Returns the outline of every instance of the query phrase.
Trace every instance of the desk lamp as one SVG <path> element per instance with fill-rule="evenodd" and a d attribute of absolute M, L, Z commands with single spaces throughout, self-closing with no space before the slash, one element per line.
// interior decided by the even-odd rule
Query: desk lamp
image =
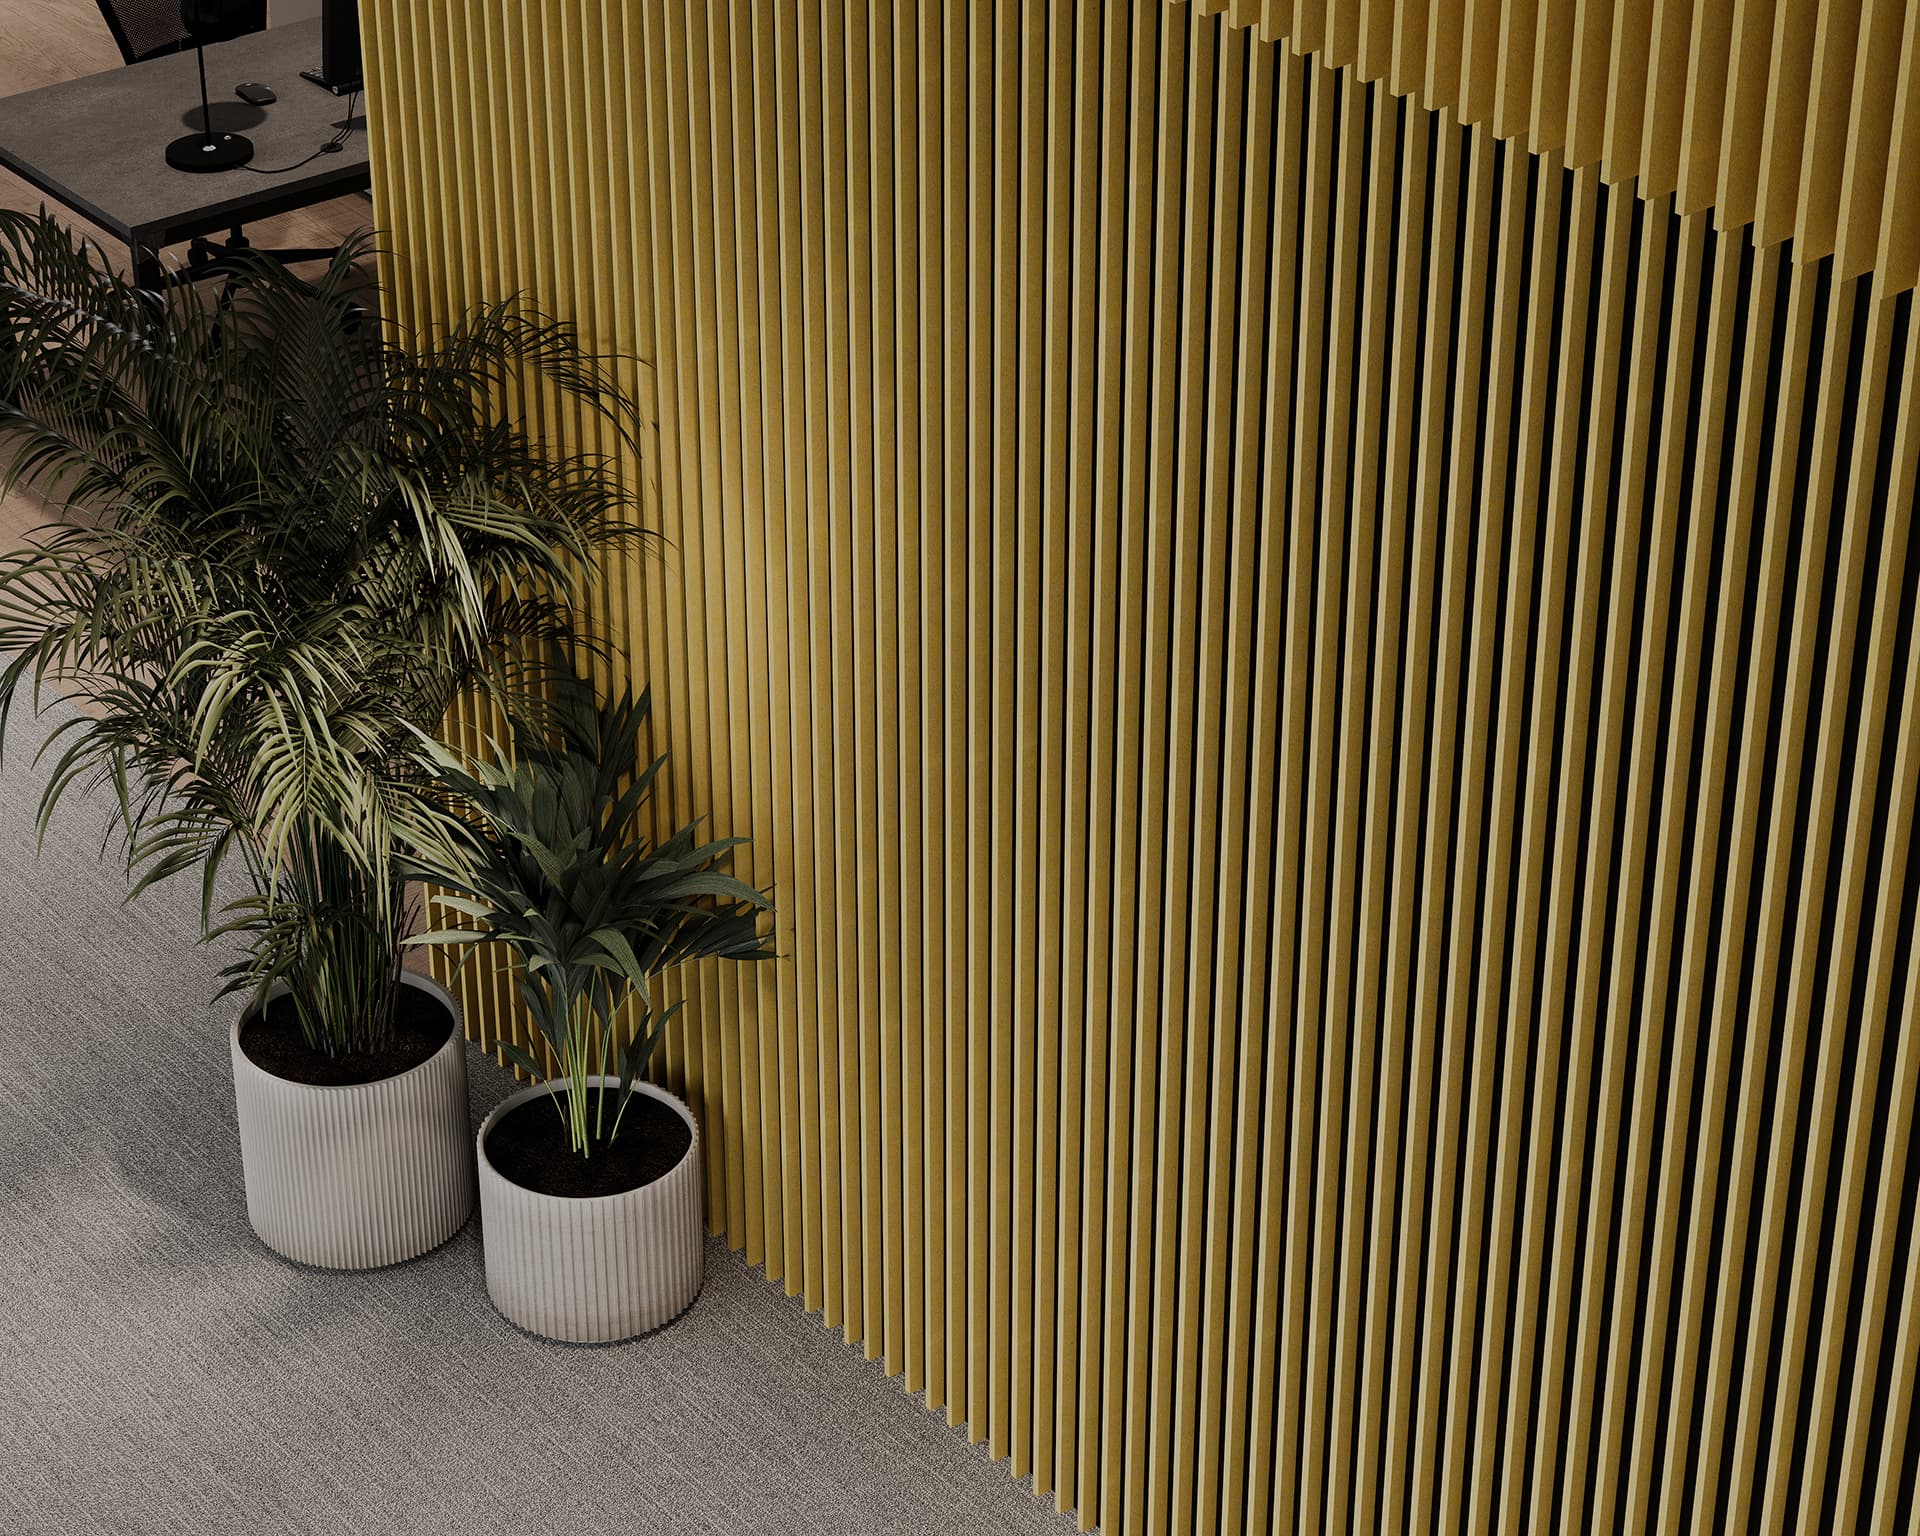
<path fill-rule="evenodd" d="M 251 30 L 253 8 L 244 0 L 180 0 L 181 23 L 197 51 L 202 108 L 202 130 L 176 138 L 166 146 L 166 161 L 174 169 L 191 172 L 216 172 L 238 167 L 252 159 L 255 150 L 251 140 L 242 135 L 215 132 L 212 123 L 204 57 L 204 45 L 229 40 Z"/>

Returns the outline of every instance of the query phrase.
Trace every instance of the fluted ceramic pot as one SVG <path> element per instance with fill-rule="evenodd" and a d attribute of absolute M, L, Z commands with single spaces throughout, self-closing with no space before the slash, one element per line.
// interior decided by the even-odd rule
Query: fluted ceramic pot
<path fill-rule="evenodd" d="M 486 1152 L 487 1135 L 499 1121 L 521 1105 L 568 1085 L 557 1081 L 511 1094 L 485 1119 L 477 1139 L 483 1246 L 489 1297 L 505 1317 L 527 1331 L 571 1343 L 609 1343 L 649 1331 L 676 1319 L 694 1300 L 702 1284 L 704 1247 L 700 1128 L 686 1105 L 673 1094 L 645 1082 L 635 1089 L 670 1106 L 687 1123 L 692 1139 L 681 1161 L 660 1178 L 637 1188 L 595 1198 L 544 1194 L 510 1181 L 494 1168 Z M 617 1086 L 616 1078 L 589 1078 L 589 1084 Z"/>
<path fill-rule="evenodd" d="M 458 1006 L 446 990 L 425 976 L 406 972 L 401 983 L 427 992 L 447 1013 L 449 1031 L 446 1043 L 425 1061 L 393 1077 L 356 1085 L 307 1085 L 279 1077 L 254 1064 L 239 1044 L 245 1014 L 234 1022 L 231 1041 L 238 1123 L 250 1221 L 260 1238 L 274 1251 L 303 1264 L 339 1269 L 369 1269 L 401 1262 L 432 1250 L 457 1232 L 473 1211 L 475 1174 L 469 1115 L 465 1046 Z"/>

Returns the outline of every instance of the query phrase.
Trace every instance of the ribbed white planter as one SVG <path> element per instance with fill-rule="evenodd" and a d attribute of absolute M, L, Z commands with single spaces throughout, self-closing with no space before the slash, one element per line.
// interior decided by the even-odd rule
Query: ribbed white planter
<path fill-rule="evenodd" d="M 521 1328 L 550 1338 L 577 1343 L 609 1343 L 655 1329 L 679 1316 L 694 1300 L 702 1284 L 704 1255 L 702 1157 L 699 1127 L 686 1105 L 671 1093 L 644 1082 L 636 1089 L 672 1107 L 686 1121 L 693 1138 L 683 1159 L 663 1177 L 636 1189 L 599 1197 L 569 1197 L 540 1193 L 508 1180 L 491 1165 L 485 1144 L 492 1127 L 514 1108 L 567 1085 L 549 1082 L 510 1095 L 485 1119 L 477 1139 L 483 1245 L 489 1296 L 502 1314 Z M 590 1078 L 589 1083 L 614 1085 L 615 1078 Z"/>
<path fill-rule="evenodd" d="M 253 1228 L 270 1248 L 300 1263 L 335 1269 L 371 1269 L 411 1259 L 436 1247 L 458 1231 L 472 1212 L 476 1190 L 464 1043 L 458 1006 L 445 990 L 426 977 L 407 972 L 402 983 L 423 990 L 449 1011 L 449 1039 L 432 1057 L 398 1076 L 354 1086 L 303 1085 L 268 1073 L 247 1057 L 240 1044 L 241 1017 L 234 1022 L 231 1041 L 238 1121 L 249 1215 Z"/>

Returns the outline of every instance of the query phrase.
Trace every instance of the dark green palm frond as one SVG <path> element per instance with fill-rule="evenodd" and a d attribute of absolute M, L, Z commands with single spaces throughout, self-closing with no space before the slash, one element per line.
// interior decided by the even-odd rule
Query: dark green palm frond
<path fill-rule="evenodd" d="M 637 537 L 630 498 L 603 457 L 554 448 L 528 426 L 528 401 L 561 397 L 600 442 L 635 443 L 640 426 L 613 364 L 585 354 L 572 327 L 506 302 L 478 309 L 442 335 L 408 338 L 369 317 L 357 264 L 372 247 L 355 241 L 311 284 L 262 259 L 246 267 L 226 306 L 190 287 L 159 300 L 117 276 L 51 218 L 0 212 L 0 487 L 33 486 L 59 518 L 30 549 L 0 557 L 0 746 L 16 698 L 50 688 L 86 694 L 93 709 L 63 748 L 42 812 L 74 788 L 114 786 L 136 888 L 202 866 L 209 899 L 222 861 L 244 865 L 251 891 L 222 924 L 251 940 L 243 978 L 259 990 L 285 979 L 340 1046 L 388 1001 L 397 975 L 402 852 L 443 814 L 423 801 L 415 732 L 437 732 L 453 702 L 470 692 L 518 708 L 552 637 L 565 635 L 602 549 Z"/>

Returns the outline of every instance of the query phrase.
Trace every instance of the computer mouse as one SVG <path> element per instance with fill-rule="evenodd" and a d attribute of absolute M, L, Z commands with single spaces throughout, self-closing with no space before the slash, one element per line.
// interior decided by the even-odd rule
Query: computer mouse
<path fill-rule="evenodd" d="M 235 94 L 243 101 L 255 106 L 264 106 L 277 101 L 277 94 L 271 87 L 257 83 L 242 83 L 236 87 Z"/>

